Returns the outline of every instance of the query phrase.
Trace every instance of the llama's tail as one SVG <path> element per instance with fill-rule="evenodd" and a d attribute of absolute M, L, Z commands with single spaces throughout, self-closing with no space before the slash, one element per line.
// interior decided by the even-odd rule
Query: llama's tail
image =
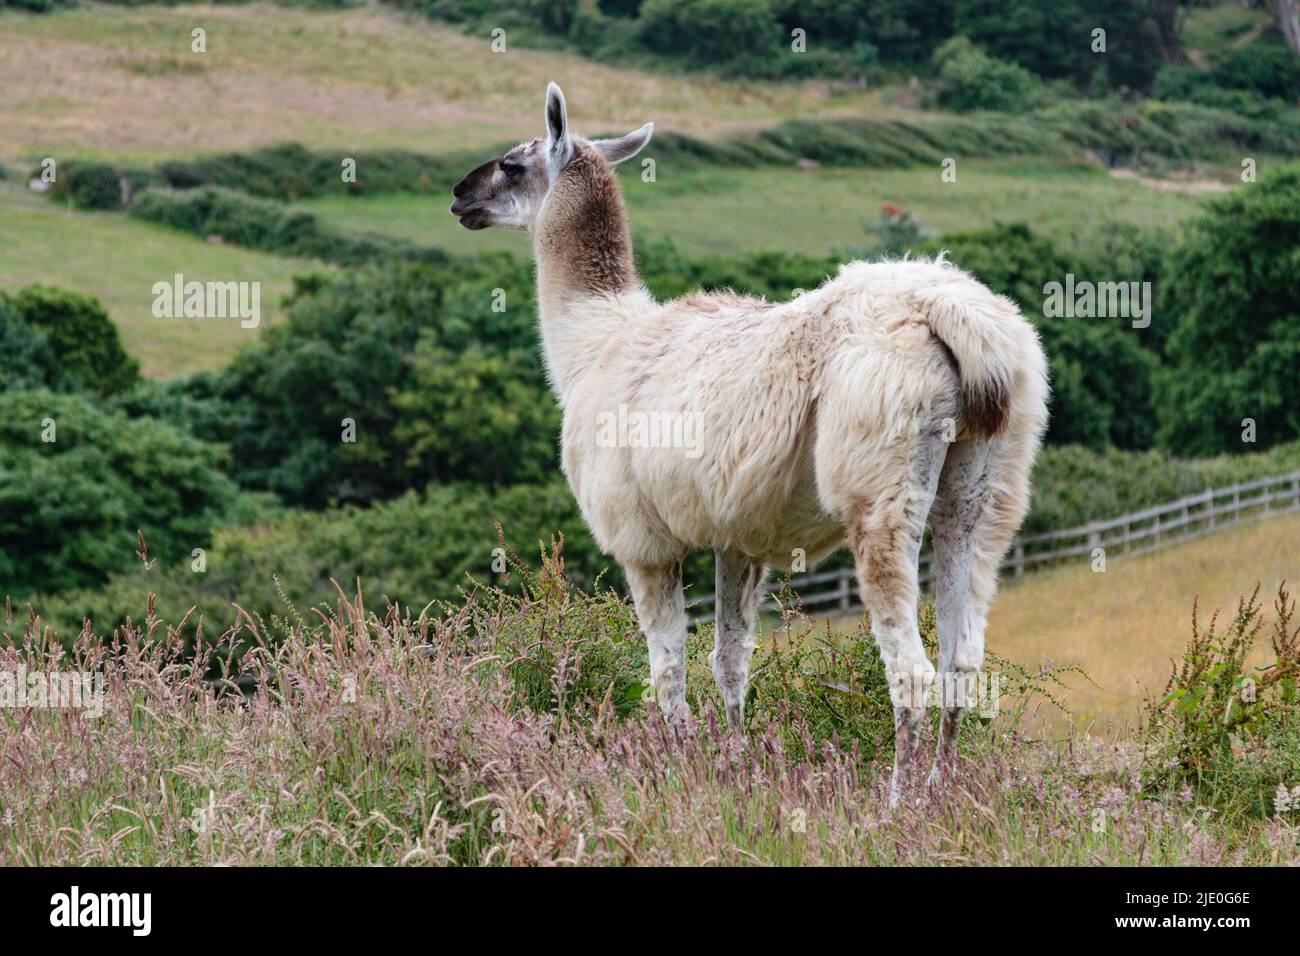
<path fill-rule="evenodd" d="M 935 336 L 950 350 L 958 366 L 964 403 L 964 428 L 970 438 L 985 438 L 1001 435 L 1017 410 L 1036 421 L 1035 430 L 1040 431 L 1045 422 L 1046 384 L 1046 362 L 1036 330 L 1009 299 L 993 294 L 989 289 L 946 262 L 942 282 L 914 291 L 913 300 Z"/>

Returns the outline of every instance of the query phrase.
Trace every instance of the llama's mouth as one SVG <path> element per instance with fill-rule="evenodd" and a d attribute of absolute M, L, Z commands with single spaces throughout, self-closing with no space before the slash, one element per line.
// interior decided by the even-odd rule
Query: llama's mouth
<path fill-rule="evenodd" d="M 481 206 L 462 206 L 459 200 L 449 206 L 450 213 L 457 217 L 461 226 L 470 230 L 477 230 L 485 228 L 490 224 L 489 216 Z"/>

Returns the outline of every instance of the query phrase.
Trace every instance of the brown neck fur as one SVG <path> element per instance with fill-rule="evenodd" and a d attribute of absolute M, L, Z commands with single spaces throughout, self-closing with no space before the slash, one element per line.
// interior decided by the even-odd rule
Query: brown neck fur
<path fill-rule="evenodd" d="M 637 282 L 630 231 L 617 178 L 602 156 L 585 143 L 575 143 L 576 154 L 561 174 L 547 199 L 537 224 L 534 244 L 538 265 L 539 280 L 546 292 L 567 297 L 626 292 L 636 288 Z"/>

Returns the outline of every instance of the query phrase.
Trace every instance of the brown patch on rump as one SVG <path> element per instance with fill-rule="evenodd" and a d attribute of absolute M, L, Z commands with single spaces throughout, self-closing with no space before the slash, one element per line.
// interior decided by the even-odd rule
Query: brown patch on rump
<path fill-rule="evenodd" d="M 990 438 L 1000 435 L 1006 427 L 1010 416 L 1011 390 L 1005 382 L 997 380 L 974 383 L 963 383 L 963 395 L 965 403 L 964 426 L 969 435 L 974 438 Z"/>

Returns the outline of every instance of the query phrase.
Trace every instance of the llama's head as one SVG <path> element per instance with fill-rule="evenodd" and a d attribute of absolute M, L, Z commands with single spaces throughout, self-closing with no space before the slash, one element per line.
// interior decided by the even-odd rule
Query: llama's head
<path fill-rule="evenodd" d="M 475 230 L 493 226 L 531 230 L 544 200 L 574 157 L 590 150 L 597 152 L 611 165 L 635 156 L 649 141 L 654 128 L 652 122 L 620 138 L 588 141 L 569 131 L 564 94 L 554 82 L 548 85 L 545 114 L 547 135 L 521 144 L 470 172 L 453 189 L 454 200 L 449 209 L 465 228 Z"/>

